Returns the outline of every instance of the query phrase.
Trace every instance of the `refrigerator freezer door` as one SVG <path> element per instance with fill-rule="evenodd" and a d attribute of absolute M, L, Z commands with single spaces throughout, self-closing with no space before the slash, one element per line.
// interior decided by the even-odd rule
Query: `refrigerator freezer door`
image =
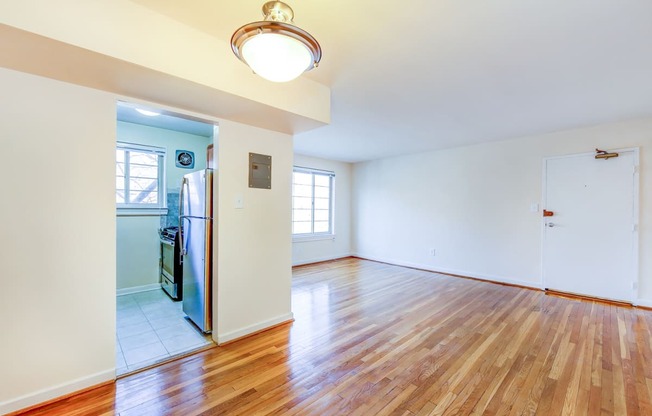
<path fill-rule="evenodd" d="M 183 263 L 183 312 L 204 332 L 210 332 L 212 328 L 211 321 L 212 316 L 211 307 L 211 270 L 212 266 L 210 257 L 210 242 L 208 238 L 212 224 L 211 220 L 195 218 L 184 218 L 184 240 L 187 251 Z"/>
<path fill-rule="evenodd" d="M 198 218 L 210 218 L 212 214 L 212 200 L 211 196 L 212 186 L 212 171 L 208 170 L 203 170 L 184 175 L 184 181 L 185 187 L 183 195 L 183 215 Z"/>
<path fill-rule="evenodd" d="M 201 171 L 193 172 L 183 176 L 186 183 L 186 188 L 184 189 L 183 214 L 190 217 L 204 218 L 211 215 L 206 215 L 206 171 L 200 170 Z"/>

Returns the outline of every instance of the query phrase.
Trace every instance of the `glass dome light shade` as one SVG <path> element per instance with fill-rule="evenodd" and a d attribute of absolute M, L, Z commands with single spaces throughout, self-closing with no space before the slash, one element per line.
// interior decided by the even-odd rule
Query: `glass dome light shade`
<path fill-rule="evenodd" d="M 317 67 L 321 59 L 322 54 L 321 47 L 315 38 L 307 32 L 291 23 L 293 13 L 290 7 L 279 1 L 271 1 L 264 4 L 263 10 L 266 20 L 246 24 L 235 31 L 231 39 L 231 47 L 234 54 L 257 74 L 262 77 L 275 82 L 284 82 L 296 78 L 304 72 Z"/>
<path fill-rule="evenodd" d="M 242 46 L 242 56 L 244 60 L 256 74 L 268 80 L 275 82 L 286 82 L 294 79 L 313 66 L 312 55 L 309 49 L 301 42 L 296 39 L 285 35 L 274 33 L 262 33 L 248 39 Z"/>

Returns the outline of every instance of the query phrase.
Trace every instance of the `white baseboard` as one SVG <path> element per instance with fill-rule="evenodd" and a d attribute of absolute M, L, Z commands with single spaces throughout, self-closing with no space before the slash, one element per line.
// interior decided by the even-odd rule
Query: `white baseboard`
<path fill-rule="evenodd" d="M 302 260 L 295 262 L 292 263 L 292 266 L 298 266 L 315 263 L 326 261 L 335 260 L 343 258 L 349 257 L 353 254 L 349 253 L 346 253 L 342 254 L 326 256 Z"/>
<path fill-rule="evenodd" d="M 31 407 L 78 391 L 110 381 L 114 381 L 116 378 L 115 368 L 61 384 L 26 395 L 0 403 L 0 415 L 2 415 Z"/>
<path fill-rule="evenodd" d="M 652 300 L 644 299 L 636 299 L 634 303 L 635 306 L 639 306 L 643 307 L 652 308 Z"/>
<path fill-rule="evenodd" d="M 293 320 L 293 314 L 291 311 L 290 313 L 262 322 L 238 330 L 220 334 L 219 332 L 215 340 L 218 345 L 261 331 L 279 324 Z"/>
<path fill-rule="evenodd" d="M 534 282 L 494 275 L 485 274 L 463 270 L 443 268 L 425 264 L 415 263 L 392 259 L 388 259 L 356 253 L 352 254 L 352 256 L 358 257 L 364 259 L 386 263 L 394 265 L 419 269 L 425 270 L 437 273 L 453 274 L 460 276 L 474 278 L 484 280 L 521 286 L 538 289 L 543 289 L 543 286 L 541 282 Z"/>
<path fill-rule="evenodd" d="M 161 289 L 161 284 L 159 283 L 154 283 L 156 284 L 152 284 L 121 289 L 117 289 L 117 296 L 119 296 L 137 293 Z"/>

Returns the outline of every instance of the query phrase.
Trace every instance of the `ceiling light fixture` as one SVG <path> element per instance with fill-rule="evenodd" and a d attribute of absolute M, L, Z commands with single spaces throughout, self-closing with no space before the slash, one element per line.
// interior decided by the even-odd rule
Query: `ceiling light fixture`
<path fill-rule="evenodd" d="M 231 38 L 231 46 L 234 54 L 257 74 L 265 79 L 276 82 L 286 82 L 296 78 L 304 72 L 317 67 L 321 59 L 322 52 L 319 44 L 316 39 L 307 32 L 293 24 L 294 12 L 288 5 L 280 1 L 268 1 L 262 7 L 264 21 L 253 22 L 238 28 Z"/>
<path fill-rule="evenodd" d="M 147 116 L 151 117 L 158 116 L 162 113 L 158 112 L 136 108 L 135 110 L 141 114 Z"/>

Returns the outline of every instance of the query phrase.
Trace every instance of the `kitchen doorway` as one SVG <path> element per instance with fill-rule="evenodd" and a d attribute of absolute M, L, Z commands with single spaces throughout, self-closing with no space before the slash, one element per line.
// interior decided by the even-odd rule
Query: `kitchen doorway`
<path fill-rule="evenodd" d="M 179 219 L 184 203 L 179 199 L 185 175 L 216 170 L 213 148 L 217 140 L 218 127 L 209 122 L 160 109 L 118 101 L 117 108 L 116 170 L 116 202 L 117 292 L 116 371 L 119 376 L 201 349 L 214 345 L 208 328 L 188 318 L 188 311 L 211 306 L 212 264 L 207 259 L 206 297 L 202 305 L 187 303 L 195 288 L 184 285 L 183 273 L 182 236 L 179 226 Z M 212 258 L 212 238 L 207 235 L 206 259 Z M 212 192 L 207 197 L 207 206 L 211 206 Z"/>

